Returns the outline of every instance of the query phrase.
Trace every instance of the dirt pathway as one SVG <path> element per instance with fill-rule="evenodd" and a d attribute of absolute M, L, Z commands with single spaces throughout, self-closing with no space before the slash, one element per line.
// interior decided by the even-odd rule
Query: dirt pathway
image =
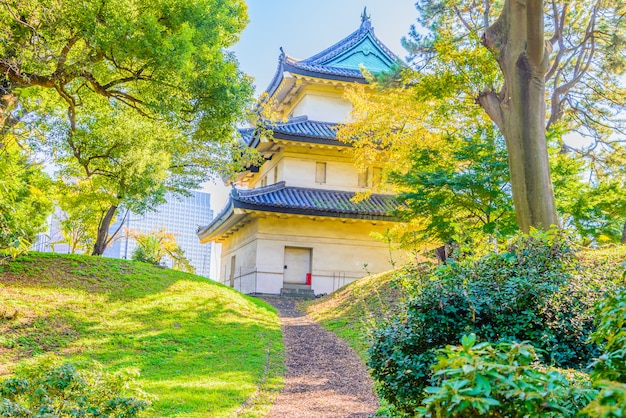
<path fill-rule="evenodd" d="M 294 418 L 369 417 L 374 414 L 378 406 L 377 398 L 373 391 L 373 383 L 364 366 L 353 350 L 333 334 L 325 330 L 317 323 L 296 309 L 294 300 L 268 297 L 264 299 L 279 310 L 285 348 L 286 373 L 285 386 L 277 399 L 268 416 L 273 418 L 282 417 Z"/>

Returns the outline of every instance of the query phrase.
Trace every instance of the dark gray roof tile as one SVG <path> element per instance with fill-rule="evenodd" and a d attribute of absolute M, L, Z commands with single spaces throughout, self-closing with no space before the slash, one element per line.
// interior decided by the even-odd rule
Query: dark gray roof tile
<path fill-rule="evenodd" d="M 338 124 L 334 123 L 308 120 L 308 116 L 298 116 L 290 119 L 286 122 L 270 123 L 272 122 L 265 122 L 265 129 L 269 130 L 273 132 L 274 137 L 282 139 L 289 139 L 299 141 L 318 143 L 322 143 L 339 146 L 349 146 L 348 144 L 341 142 L 336 139 L 336 132 L 338 128 Z M 253 128 L 239 129 L 242 140 L 249 146 L 256 146 L 255 140 L 259 137 L 255 133 Z"/>
<path fill-rule="evenodd" d="M 234 189 L 231 197 L 235 207 L 242 207 L 250 209 L 275 208 L 288 213 L 292 211 L 314 215 L 319 212 L 329 215 L 334 213 L 345 215 L 349 217 L 384 217 L 393 218 L 392 211 L 397 207 L 397 202 L 393 195 L 372 194 L 369 198 L 358 203 L 353 202 L 354 192 L 296 187 L 287 187 L 284 181 L 272 185 L 250 190 L 238 190 Z"/>

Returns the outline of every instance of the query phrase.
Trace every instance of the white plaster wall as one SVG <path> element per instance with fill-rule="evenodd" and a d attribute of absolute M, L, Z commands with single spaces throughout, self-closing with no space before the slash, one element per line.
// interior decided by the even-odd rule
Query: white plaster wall
<path fill-rule="evenodd" d="M 254 280 L 253 276 L 256 271 L 256 262 L 257 244 L 256 235 L 258 228 L 258 222 L 254 220 L 237 231 L 222 243 L 221 266 L 221 274 L 220 281 L 226 285 L 230 285 L 231 261 L 232 256 L 235 255 L 235 270 L 234 272 L 235 284 L 234 288 L 242 291 L 250 287 L 250 282 Z"/>
<path fill-rule="evenodd" d="M 378 273 L 392 268 L 389 258 L 388 246 L 370 236 L 371 231 L 384 232 L 389 224 L 356 221 L 352 223 L 336 219 L 328 220 L 315 220 L 295 217 L 287 218 L 268 217 L 259 220 L 258 259 L 259 269 L 273 274 L 273 280 L 280 276 L 280 283 L 282 288 L 282 271 L 284 264 L 284 250 L 285 246 L 312 248 L 312 288 L 316 294 L 329 293 L 346 284 L 370 273 Z M 277 282 L 273 281 L 271 286 L 276 286 Z M 399 258 L 400 253 L 394 256 Z"/>
<path fill-rule="evenodd" d="M 289 117 L 294 117 L 306 115 L 309 120 L 329 122 L 335 123 L 347 121 L 352 109 L 350 102 L 339 96 L 320 93 L 311 93 L 309 92 L 295 105 Z"/>
<path fill-rule="evenodd" d="M 255 175 L 254 180 L 249 183 L 249 188 L 256 188 L 262 186 L 262 179 L 265 178 L 266 180 L 266 185 L 271 185 L 283 180 L 284 175 L 283 171 L 282 154 L 277 154 L 270 160 L 265 162 L 260 168 L 259 173 Z M 278 169 L 276 172 L 274 169 L 276 166 Z"/>
<path fill-rule="evenodd" d="M 281 163 L 282 179 L 285 179 L 288 186 L 305 187 L 331 190 L 352 191 L 362 191 L 366 189 L 358 187 L 358 172 L 355 166 L 351 162 L 331 159 L 322 155 L 310 154 L 301 157 L 285 156 Z M 326 183 L 317 183 L 315 178 L 317 162 L 326 162 Z"/>
<path fill-rule="evenodd" d="M 280 294 L 280 290 L 283 286 L 283 277 L 282 272 L 279 274 L 264 273 L 260 271 L 257 273 L 256 290 L 257 293 L 275 294 Z"/>
<path fill-rule="evenodd" d="M 312 249 L 312 288 L 316 294 L 330 293 L 347 284 L 370 273 L 373 274 L 392 269 L 388 246 L 370 236 L 371 232 L 384 232 L 390 224 L 382 222 L 300 217 L 282 217 L 271 215 L 253 221 L 223 242 L 222 273 L 222 281 L 228 285 L 230 274 L 231 256 L 236 255 L 234 288 L 245 293 L 259 293 L 278 294 L 283 286 L 284 256 L 284 247 L 296 247 Z M 395 252 L 393 256 L 395 261 L 402 262 L 402 252 Z"/>

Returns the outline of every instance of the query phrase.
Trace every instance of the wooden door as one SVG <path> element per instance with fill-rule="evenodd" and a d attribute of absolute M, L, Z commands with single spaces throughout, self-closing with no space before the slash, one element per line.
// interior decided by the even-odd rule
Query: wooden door
<path fill-rule="evenodd" d="M 302 285 L 306 284 L 306 277 L 311 271 L 311 249 L 307 248 L 289 247 L 285 247 L 284 266 L 284 283 L 289 284 L 297 284 Z"/>

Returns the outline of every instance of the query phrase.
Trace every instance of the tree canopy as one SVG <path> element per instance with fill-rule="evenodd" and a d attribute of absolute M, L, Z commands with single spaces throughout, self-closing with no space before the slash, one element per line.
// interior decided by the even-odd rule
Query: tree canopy
<path fill-rule="evenodd" d="M 75 230 L 76 224 L 91 218 L 85 213 L 97 214 L 91 219 L 98 227 L 97 237 L 82 237 L 82 241 L 94 240 L 94 254 L 101 254 L 109 241 L 108 228 L 119 206 L 141 213 L 160 203 L 166 190 L 181 192 L 198 187 L 202 181 L 237 164 L 230 161 L 237 122 L 243 120 L 252 95 L 251 81 L 239 69 L 234 55 L 225 49 L 235 43 L 247 22 L 246 5 L 242 0 L 129 0 L 82 0 L 71 2 L 48 0 L 0 1 L 0 133 L 0 150 L 11 134 L 38 152 L 48 154 L 57 168 L 57 178 L 66 185 L 59 188 L 71 200 L 77 198 L 86 202 L 85 210 L 70 212 L 65 223 Z M 93 231 L 93 226 L 81 225 L 83 231 Z"/>
<path fill-rule="evenodd" d="M 612 142 L 611 132 L 623 132 L 624 126 L 618 115 L 625 103 L 624 89 L 616 75 L 624 72 L 626 23 L 623 18 L 626 8 L 624 1 L 585 0 L 567 1 L 490 1 L 440 0 L 416 2 L 419 13 L 418 21 L 425 30 L 425 34 L 416 26 L 405 43 L 411 54 L 411 62 L 417 71 L 447 77 L 463 77 L 467 79 L 466 85 L 457 93 L 469 103 L 475 101 L 501 130 L 507 142 L 518 222 L 523 229 L 540 224 L 544 213 L 544 224 L 551 219 L 551 187 L 547 172 L 547 151 L 545 145 L 545 132 L 559 124 L 564 131 L 577 131 L 588 136 L 599 144 Z M 472 57 L 498 69 L 497 75 L 489 71 L 484 75 L 473 66 L 467 66 Z"/>
<path fill-rule="evenodd" d="M 10 135 L 4 140 L 4 146 L 0 147 L 0 256 L 7 255 L 27 249 L 33 241 L 37 233 L 41 232 L 46 218 L 52 207 L 52 203 L 48 190 L 52 184 L 50 179 L 42 172 L 40 164 L 33 162 L 18 145 L 14 136 Z"/>
<path fill-rule="evenodd" d="M 12 114 L 24 95 L 40 95 L 31 88 L 52 90 L 61 99 L 72 127 L 76 124 L 76 114 L 86 95 L 95 94 L 132 108 L 143 115 L 155 118 L 168 118 L 191 123 L 197 135 L 213 140 L 228 139 L 235 121 L 241 116 L 244 103 L 249 99 L 251 92 L 249 81 L 238 69 L 234 56 L 223 49 L 234 43 L 247 21 L 245 3 L 240 0 L 219 1 L 215 0 L 133 0 L 127 1 L 105 0 L 83 0 L 68 2 L 49 0 L 8 0 L 0 2 L 0 71 L 4 76 L 0 84 L 0 125 L 5 129 L 15 120 Z"/>

